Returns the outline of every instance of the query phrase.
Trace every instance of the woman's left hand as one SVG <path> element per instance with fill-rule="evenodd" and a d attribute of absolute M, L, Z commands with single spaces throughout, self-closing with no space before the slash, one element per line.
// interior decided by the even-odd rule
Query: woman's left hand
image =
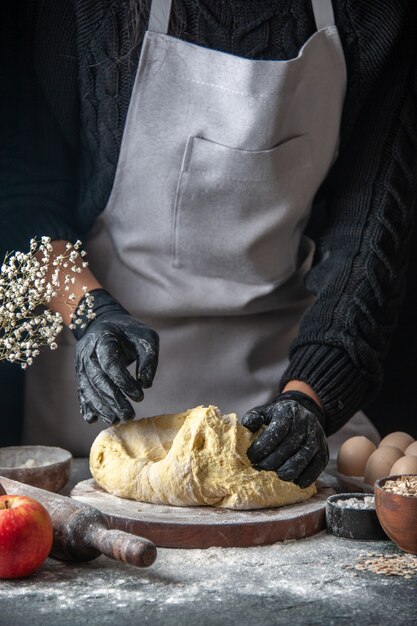
<path fill-rule="evenodd" d="M 278 395 L 271 404 L 259 406 L 249 411 L 243 417 L 240 423 L 253 432 L 257 432 L 265 424 L 265 429 L 255 440 L 248 449 L 247 456 L 255 468 L 259 470 L 274 470 L 282 480 L 293 482 L 303 488 L 309 486 L 319 475 L 327 465 L 329 458 L 328 448 L 325 434 L 323 429 L 325 421 L 324 413 L 318 405 L 308 396 L 301 392 L 288 391 Z"/>
<path fill-rule="evenodd" d="M 100 416 L 107 424 L 116 424 L 121 421 L 134 419 L 135 412 L 127 397 L 136 402 L 141 401 L 144 396 L 143 389 L 151 387 L 158 361 L 159 339 L 155 331 L 129 314 L 108 292 L 100 288 L 91 292 L 94 297 L 93 311 L 96 317 L 88 323 L 84 330 L 78 325 L 73 332 L 77 340 L 75 364 L 81 415 L 89 423 L 94 423 Z M 127 367 L 136 360 L 136 376 L 132 376 Z"/>

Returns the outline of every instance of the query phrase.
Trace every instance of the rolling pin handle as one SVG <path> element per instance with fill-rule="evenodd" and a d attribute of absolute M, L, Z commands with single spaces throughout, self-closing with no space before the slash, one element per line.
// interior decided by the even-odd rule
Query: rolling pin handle
<path fill-rule="evenodd" d="M 157 551 L 155 545 L 150 541 L 146 539 L 123 531 L 106 529 L 102 527 L 96 527 L 91 529 L 89 540 L 90 545 L 98 549 L 105 555 L 110 558 L 121 561 L 133 566 L 140 567 L 148 567 L 154 563 L 157 555 Z"/>

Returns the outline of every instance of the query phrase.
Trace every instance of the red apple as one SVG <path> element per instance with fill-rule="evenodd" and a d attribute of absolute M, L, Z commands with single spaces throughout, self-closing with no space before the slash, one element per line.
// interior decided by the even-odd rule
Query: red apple
<path fill-rule="evenodd" d="M 43 563 L 51 550 L 53 538 L 53 529 L 50 517 L 46 509 L 38 502 L 30 497 L 15 495 L 1 495 L 0 500 L 0 578 L 18 578 L 30 575 Z"/>

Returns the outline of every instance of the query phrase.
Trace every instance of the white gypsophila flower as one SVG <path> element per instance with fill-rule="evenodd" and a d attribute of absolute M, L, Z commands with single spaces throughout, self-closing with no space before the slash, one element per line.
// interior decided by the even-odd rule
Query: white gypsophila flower
<path fill-rule="evenodd" d="M 84 297 L 85 304 L 74 312 L 74 305 L 77 299 L 76 290 L 76 278 L 66 272 L 79 273 L 89 264 L 81 260 L 86 254 L 81 248 L 82 243 L 78 240 L 75 244 L 67 243 L 65 252 L 54 257 L 51 238 L 45 236 L 39 241 L 33 237 L 30 241 L 30 251 L 26 253 L 19 251 L 7 254 L 0 270 L 0 359 L 20 364 L 24 370 L 39 355 L 41 346 L 47 346 L 51 349 L 57 349 L 56 337 L 63 329 L 63 320 L 61 314 L 44 307 L 54 299 L 65 304 L 71 311 L 71 329 L 86 321 L 80 317 L 94 317 L 92 310 L 93 298 L 84 286 L 79 297 Z"/>

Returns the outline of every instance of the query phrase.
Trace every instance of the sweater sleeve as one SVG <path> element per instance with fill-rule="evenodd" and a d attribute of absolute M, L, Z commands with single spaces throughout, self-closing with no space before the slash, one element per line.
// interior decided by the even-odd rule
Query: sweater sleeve
<path fill-rule="evenodd" d="M 325 198 L 325 218 L 318 238 L 315 263 L 307 278 L 307 288 L 316 295 L 316 300 L 304 316 L 298 334 L 291 347 L 289 365 L 281 381 L 281 390 L 290 379 L 302 380 L 311 386 L 320 398 L 327 416 L 327 435 L 335 432 L 358 410 L 364 408 L 376 395 L 382 382 L 382 362 L 396 323 L 403 292 L 416 193 L 417 121 L 417 78 L 415 32 L 416 25 L 415 14 L 404 14 L 401 33 L 395 40 L 379 74 L 359 111 L 353 131 L 341 150 L 335 165 L 319 195 Z"/>
<path fill-rule="evenodd" d="M 1 98 L 0 133 L 2 138 L 0 157 L 0 254 L 2 258 L 7 251 L 17 250 L 28 251 L 30 237 L 49 236 L 53 239 L 66 239 L 75 241 L 78 237 L 74 213 L 77 191 L 76 175 L 78 143 L 76 130 L 77 108 L 77 92 L 74 44 L 75 26 L 70 2 L 55 3 L 50 0 L 17 2 L 7 1 L 2 8 L 4 31 L 2 38 L 2 58 L 1 81 L 5 97 Z M 53 104 L 51 97 L 53 90 L 57 91 L 61 109 Z M 74 120 L 74 129 L 70 127 L 68 120 Z M 45 77 L 40 80 L 40 66 Z M 48 29 L 48 24 L 55 25 Z"/>

